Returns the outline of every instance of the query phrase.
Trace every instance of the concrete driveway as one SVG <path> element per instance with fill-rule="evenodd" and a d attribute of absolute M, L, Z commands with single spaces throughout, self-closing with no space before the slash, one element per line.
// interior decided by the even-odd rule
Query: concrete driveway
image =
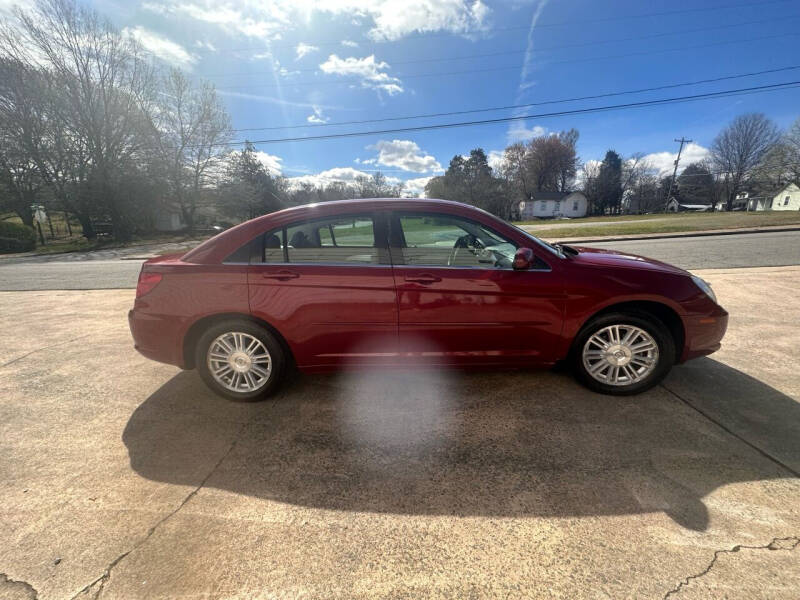
<path fill-rule="evenodd" d="M 677 368 L 663 385 L 637 398 L 595 396 L 559 372 L 349 374 L 295 378 L 275 400 L 253 405 L 231 404 L 208 393 L 196 374 L 149 362 L 133 352 L 125 318 L 133 290 L 0 292 L 0 590 L 0 598 L 453 598 L 625 598 L 791 598 L 800 588 L 800 378 L 796 365 L 800 330 L 800 267 L 702 271 L 733 316 L 722 352 Z"/>

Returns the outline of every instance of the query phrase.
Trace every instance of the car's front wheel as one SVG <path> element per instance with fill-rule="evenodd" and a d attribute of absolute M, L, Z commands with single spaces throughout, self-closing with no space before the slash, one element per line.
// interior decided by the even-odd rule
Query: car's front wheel
<path fill-rule="evenodd" d="M 278 387 L 283 376 L 285 365 L 284 351 L 280 343 L 271 332 L 259 324 L 244 320 L 233 320 L 217 324 L 206 330 L 200 338 L 196 347 L 195 363 L 204 382 L 214 391 L 220 395 L 235 401 L 256 401 L 266 397 Z"/>
<path fill-rule="evenodd" d="M 671 334 L 659 319 L 647 313 L 610 313 L 596 318 L 583 328 L 573 344 L 572 363 L 579 380 L 592 390 L 602 393 L 616 395 L 628 395 L 640 393 L 654 386 L 662 380 L 670 370 L 675 360 L 675 343 Z"/>

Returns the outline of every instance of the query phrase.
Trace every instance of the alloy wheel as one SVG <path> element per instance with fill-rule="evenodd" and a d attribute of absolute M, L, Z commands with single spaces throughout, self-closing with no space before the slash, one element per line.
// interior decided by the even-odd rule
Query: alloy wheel
<path fill-rule="evenodd" d="M 632 325 L 616 324 L 599 329 L 585 343 L 582 352 L 583 365 L 587 373 L 598 382 L 614 386 L 627 386 L 640 382 L 655 370 L 659 359 L 659 348 L 653 336 L 643 329 Z"/>
<path fill-rule="evenodd" d="M 209 347 L 207 355 L 207 363 L 209 371 L 216 382 L 229 391 L 249 393 L 258 390 L 266 384 L 270 377 L 272 370 L 272 362 L 271 355 L 262 341 L 250 334 L 242 332 L 226 332 L 214 339 Z"/>

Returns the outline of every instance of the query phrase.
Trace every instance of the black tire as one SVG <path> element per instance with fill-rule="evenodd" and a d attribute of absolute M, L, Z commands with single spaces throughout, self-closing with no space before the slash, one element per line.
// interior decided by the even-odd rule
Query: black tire
<path fill-rule="evenodd" d="M 626 311 L 605 314 L 595 318 L 585 325 L 574 340 L 570 357 L 570 364 L 577 379 L 584 385 L 594 391 L 605 394 L 623 396 L 639 394 L 657 385 L 670 371 L 675 361 L 675 342 L 668 328 L 655 316 L 646 312 Z M 647 332 L 653 339 L 658 347 L 658 357 L 655 368 L 641 380 L 627 385 L 611 385 L 597 380 L 586 369 L 583 359 L 583 349 L 590 337 L 601 329 L 614 325 L 631 325 Z"/>
<path fill-rule="evenodd" d="M 212 325 L 200 337 L 195 348 L 195 364 L 200 375 L 208 387 L 217 394 L 230 400 L 241 402 L 253 402 L 262 400 L 273 394 L 279 387 L 284 379 L 286 368 L 286 354 L 282 345 L 268 329 L 254 322 L 243 319 L 232 319 Z M 227 332 L 240 332 L 248 334 L 260 340 L 269 352 L 271 364 L 271 372 L 265 384 L 257 390 L 246 392 L 239 392 L 226 388 L 215 379 L 209 368 L 207 360 L 209 349 L 214 340 Z"/>

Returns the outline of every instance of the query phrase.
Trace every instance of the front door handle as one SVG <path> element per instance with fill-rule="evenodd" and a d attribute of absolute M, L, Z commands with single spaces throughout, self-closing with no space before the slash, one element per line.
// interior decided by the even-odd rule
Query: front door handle
<path fill-rule="evenodd" d="M 298 278 L 300 275 L 297 273 L 285 270 L 274 273 L 265 273 L 261 276 L 265 279 L 273 279 L 281 281 L 286 281 Z"/>
<path fill-rule="evenodd" d="M 411 282 L 415 283 L 426 284 L 426 285 L 441 281 L 441 278 L 433 275 L 427 274 L 423 274 L 418 276 L 409 276 L 405 277 L 405 282 Z"/>

